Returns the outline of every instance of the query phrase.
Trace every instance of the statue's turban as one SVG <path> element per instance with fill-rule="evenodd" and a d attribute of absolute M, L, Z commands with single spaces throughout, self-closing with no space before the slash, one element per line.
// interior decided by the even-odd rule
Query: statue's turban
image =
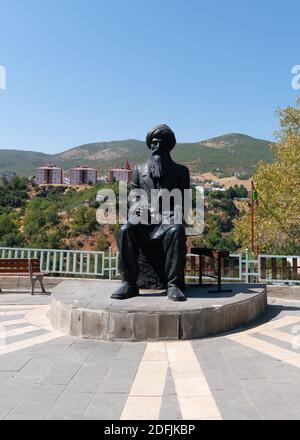
<path fill-rule="evenodd" d="M 168 146 L 170 151 L 174 148 L 176 144 L 176 140 L 175 135 L 171 129 L 171 128 L 164 124 L 155 127 L 147 133 L 146 142 L 149 149 L 154 138 L 155 139 L 159 139 L 160 141 L 164 141 Z"/>

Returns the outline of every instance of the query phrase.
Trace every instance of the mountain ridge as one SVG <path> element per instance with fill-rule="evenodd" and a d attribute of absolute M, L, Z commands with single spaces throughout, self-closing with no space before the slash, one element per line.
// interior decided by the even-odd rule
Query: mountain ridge
<path fill-rule="evenodd" d="M 107 172 L 110 167 L 123 166 L 126 159 L 134 166 L 146 160 L 148 156 L 148 151 L 145 141 L 133 139 L 124 140 L 89 143 L 70 148 L 60 153 L 50 154 L 40 152 L 10 149 L 0 149 L 0 172 L 7 171 L 13 171 L 20 175 L 30 176 L 34 174 L 35 168 L 52 162 L 65 169 L 84 163 L 92 165 L 99 170 L 102 175 Z M 240 133 L 231 133 L 192 143 L 178 143 L 172 154 L 173 159 L 188 166 L 192 172 L 204 172 L 217 171 L 227 175 L 231 175 L 236 172 L 246 176 L 253 174 L 257 163 L 262 160 L 268 162 L 273 161 L 273 154 L 269 148 L 271 141 L 259 139 Z"/>

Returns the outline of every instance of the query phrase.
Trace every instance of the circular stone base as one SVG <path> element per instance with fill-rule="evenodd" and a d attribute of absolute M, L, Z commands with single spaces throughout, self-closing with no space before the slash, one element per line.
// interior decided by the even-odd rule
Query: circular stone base
<path fill-rule="evenodd" d="M 254 320 L 264 313 L 267 303 L 266 287 L 262 285 L 245 285 L 241 284 L 223 285 L 224 289 L 233 288 L 233 292 L 215 293 L 209 293 L 207 288 L 191 287 L 186 290 L 187 302 L 174 302 L 168 299 L 165 292 L 149 291 L 140 291 L 139 297 L 123 300 L 113 300 L 109 297 L 115 289 L 119 287 L 120 283 L 112 281 L 83 281 L 71 280 L 63 282 L 53 289 L 51 308 L 51 322 L 54 327 L 74 336 L 96 339 L 130 341 L 195 339 L 230 330 Z"/>

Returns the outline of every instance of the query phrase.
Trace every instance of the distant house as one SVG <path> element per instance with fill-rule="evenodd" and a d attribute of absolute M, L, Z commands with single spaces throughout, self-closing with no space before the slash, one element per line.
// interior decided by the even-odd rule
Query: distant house
<path fill-rule="evenodd" d="M 97 170 L 93 168 L 91 168 L 85 165 L 79 165 L 78 167 L 70 169 L 70 184 L 73 185 L 94 184 L 98 183 L 97 182 Z"/>
<path fill-rule="evenodd" d="M 118 168 L 110 169 L 109 174 L 109 182 L 118 181 L 120 181 L 131 182 L 132 174 L 132 170 L 128 160 L 126 160 L 124 168 Z"/>
<path fill-rule="evenodd" d="M 36 170 L 36 174 L 35 183 L 38 185 L 60 185 L 64 184 L 64 180 L 63 171 L 61 168 L 57 167 L 54 165 L 47 165 L 42 167 L 38 167 Z"/>

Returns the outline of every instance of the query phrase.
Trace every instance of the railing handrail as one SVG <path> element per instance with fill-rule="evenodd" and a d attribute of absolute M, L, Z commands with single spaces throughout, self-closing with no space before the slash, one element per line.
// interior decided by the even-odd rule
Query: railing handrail
<path fill-rule="evenodd" d="M 0 247 L 0 257 L 8 258 L 13 255 L 16 259 L 20 253 L 23 257 L 34 255 L 40 257 L 41 269 L 54 274 L 65 275 L 75 275 L 104 277 L 107 275 L 110 280 L 119 276 L 117 260 L 118 260 L 118 252 L 113 255 L 111 246 L 107 251 L 60 249 L 44 249 Z M 231 262 L 226 268 L 229 272 L 229 276 L 223 275 L 223 279 L 227 281 L 243 281 L 248 283 L 254 280 L 258 282 L 300 282 L 300 267 L 298 263 L 300 256 L 294 255 L 273 255 L 261 254 L 257 256 L 257 259 L 250 259 L 247 250 L 245 255 L 234 253 L 230 253 L 230 258 L 238 259 L 238 264 Z M 199 277 L 191 271 L 187 276 L 188 279 L 196 279 Z M 266 262 L 269 258 L 271 261 L 271 267 L 267 267 Z M 196 254 L 188 253 L 187 257 L 197 257 Z M 293 265 L 287 264 L 289 259 L 293 260 Z M 277 265 L 279 258 L 281 261 L 281 266 Z M 285 276 L 280 276 L 280 269 Z M 288 278 L 289 273 L 293 278 Z"/>

